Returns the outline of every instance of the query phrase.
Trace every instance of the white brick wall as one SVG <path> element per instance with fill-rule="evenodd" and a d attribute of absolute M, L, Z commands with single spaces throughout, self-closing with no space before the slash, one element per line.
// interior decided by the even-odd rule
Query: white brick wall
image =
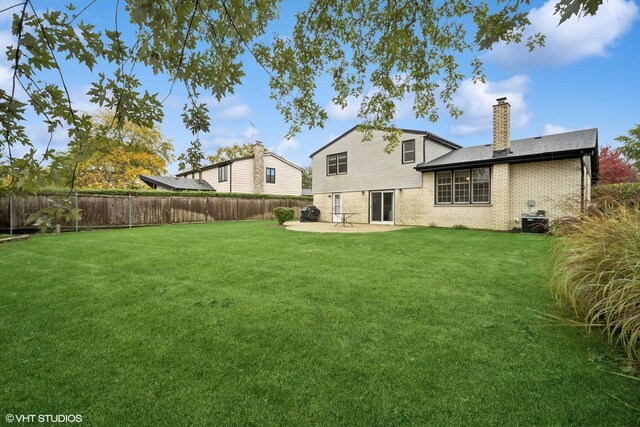
<path fill-rule="evenodd" d="M 434 173 L 430 172 L 422 174 L 422 187 L 398 189 L 394 191 L 395 203 L 395 223 L 399 225 L 413 225 L 451 227 L 457 225 L 480 229 L 507 230 L 520 225 L 515 219 L 519 220 L 522 213 L 541 209 L 547 211 L 547 216 L 552 220 L 567 216 L 574 216 L 580 213 L 581 177 L 582 173 L 580 159 L 563 160 L 518 164 L 502 164 L 491 166 L 491 203 L 487 205 L 479 204 L 457 205 L 435 205 Z M 369 191 L 342 192 L 343 212 L 358 212 L 352 222 L 367 223 L 369 214 Z M 314 194 L 314 203 L 321 211 L 321 221 L 331 221 L 331 193 Z M 588 174 L 585 178 L 585 196 L 589 197 L 590 187 Z M 527 204 L 528 200 L 535 200 L 536 204 L 535 208 L 529 208 Z"/>

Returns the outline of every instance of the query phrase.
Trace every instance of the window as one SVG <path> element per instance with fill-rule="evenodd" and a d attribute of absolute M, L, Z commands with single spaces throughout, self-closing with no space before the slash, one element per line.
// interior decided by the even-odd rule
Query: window
<path fill-rule="evenodd" d="M 338 153 L 340 154 L 327 155 L 327 175 L 346 174 L 347 172 L 347 153 Z"/>
<path fill-rule="evenodd" d="M 266 182 L 269 183 L 276 183 L 276 172 L 275 168 L 266 168 Z"/>
<path fill-rule="evenodd" d="M 415 163 L 415 140 L 413 139 L 411 140 L 407 140 L 402 142 L 402 163 Z"/>
<path fill-rule="evenodd" d="M 451 184 L 451 172 L 437 172 L 437 203 L 451 203 L 452 199 Z"/>
<path fill-rule="evenodd" d="M 458 170 L 454 172 L 454 203 L 470 203 L 470 170 Z"/>
<path fill-rule="evenodd" d="M 486 168 L 466 169 L 462 170 L 439 172 L 436 173 L 436 204 L 451 204 L 459 203 L 483 204 L 490 203 L 490 168 Z"/>
<path fill-rule="evenodd" d="M 480 168 L 472 170 L 472 203 L 490 203 L 490 175 L 489 168 Z"/>
<path fill-rule="evenodd" d="M 222 166 L 218 167 L 218 182 L 224 182 L 228 180 L 228 165 L 224 165 L 226 166 Z"/>

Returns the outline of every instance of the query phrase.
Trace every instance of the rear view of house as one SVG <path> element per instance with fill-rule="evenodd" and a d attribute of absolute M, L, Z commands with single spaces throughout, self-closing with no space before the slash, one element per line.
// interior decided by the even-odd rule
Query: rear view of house
<path fill-rule="evenodd" d="M 511 141 L 510 136 L 510 104 L 502 97 L 493 108 L 493 142 L 487 145 L 463 147 L 429 132 L 403 129 L 400 145 L 389 155 L 384 152 L 383 132 L 377 130 L 372 141 L 362 143 L 362 134 L 353 128 L 312 154 L 314 204 L 320 208 L 322 221 L 339 221 L 341 213 L 353 213 L 352 222 L 408 225 L 463 226 L 482 229 L 509 230 L 522 227 L 523 214 L 536 214 L 552 220 L 579 214 L 590 198 L 591 184 L 597 181 L 598 163 L 598 129 L 592 129 Z"/>
<path fill-rule="evenodd" d="M 176 175 L 180 177 L 205 181 L 219 192 L 249 193 L 283 195 L 302 195 L 302 168 L 271 152 L 266 152 L 262 142 L 257 142 L 254 146 L 254 155 L 230 160 L 206 166 L 199 169 L 182 172 Z"/>

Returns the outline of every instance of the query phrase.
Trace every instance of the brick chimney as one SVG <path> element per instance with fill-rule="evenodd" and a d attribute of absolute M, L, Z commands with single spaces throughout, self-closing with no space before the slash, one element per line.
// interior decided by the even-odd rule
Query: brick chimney
<path fill-rule="evenodd" d="M 255 193 L 264 193 L 265 172 L 264 163 L 264 158 L 265 150 L 263 145 L 261 141 L 257 141 L 253 146 L 253 168 L 254 190 Z"/>
<path fill-rule="evenodd" d="M 510 151 L 510 104 L 506 101 L 507 97 L 497 98 L 497 104 L 493 106 L 493 157 L 498 157 L 507 155 Z"/>

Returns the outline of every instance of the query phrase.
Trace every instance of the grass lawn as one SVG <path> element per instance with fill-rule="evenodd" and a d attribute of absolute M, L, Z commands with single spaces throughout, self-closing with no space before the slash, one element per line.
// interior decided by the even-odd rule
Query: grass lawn
<path fill-rule="evenodd" d="M 124 425 L 305 424 L 382 425 L 414 424 L 481 425 L 634 425 L 640 423 L 640 382 L 607 372 L 621 372 L 620 352 L 611 349 L 601 336 L 586 336 L 584 330 L 550 323 L 538 317 L 538 312 L 559 314 L 547 285 L 551 269 L 551 238 L 478 231 L 420 228 L 375 234 L 316 234 L 291 232 L 266 222 L 170 226 L 38 236 L 23 242 L 0 246 L 0 412 L 15 414 L 81 414 L 86 425 Z"/>

